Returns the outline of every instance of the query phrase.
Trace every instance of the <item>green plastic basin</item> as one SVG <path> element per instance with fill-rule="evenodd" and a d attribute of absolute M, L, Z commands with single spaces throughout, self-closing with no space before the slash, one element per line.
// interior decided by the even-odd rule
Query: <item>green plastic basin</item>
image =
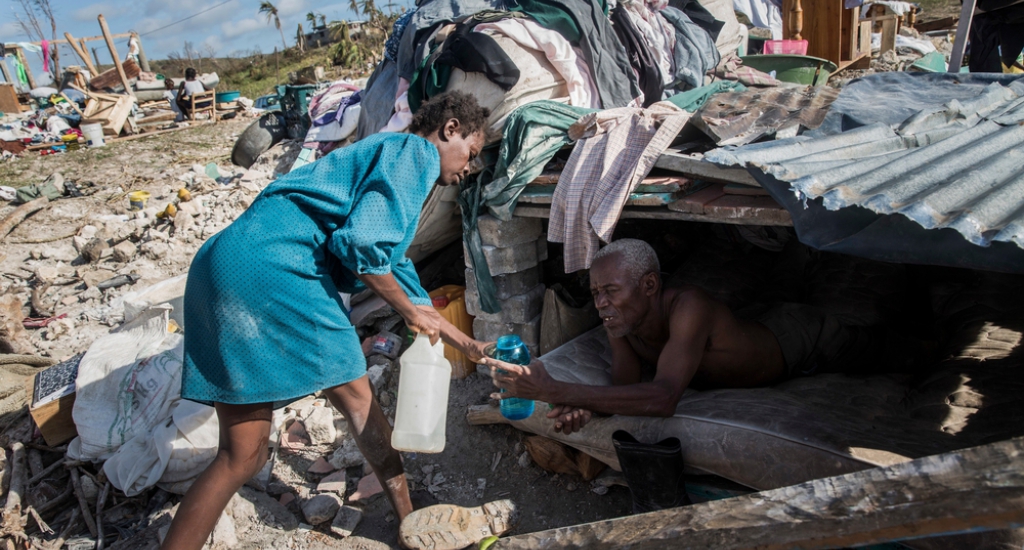
<path fill-rule="evenodd" d="M 240 96 L 240 91 L 226 91 L 224 92 L 216 92 L 215 97 L 215 101 L 218 103 L 224 103 L 233 101 L 237 100 Z"/>
<path fill-rule="evenodd" d="M 824 85 L 831 74 L 837 70 L 837 66 L 829 60 L 808 56 L 785 54 L 773 54 L 771 55 L 748 55 L 740 58 L 744 65 L 768 73 L 775 71 L 776 78 L 781 81 L 805 85 L 820 86 Z"/>

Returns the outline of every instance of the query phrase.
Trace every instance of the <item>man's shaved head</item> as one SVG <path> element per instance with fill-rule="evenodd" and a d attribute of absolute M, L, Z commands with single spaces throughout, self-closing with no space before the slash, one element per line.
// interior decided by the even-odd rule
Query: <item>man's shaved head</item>
<path fill-rule="evenodd" d="M 620 239 L 605 246 L 596 254 L 594 262 L 606 257 L 618 255 L 620 261 L 615 264 L 620 268 L 625 271 L 630 284 L 637 285 L 642 277 L 648 273 L 654 273 L 660 277 L 660 263 L 654 249 L 646 242 L 636 239 Z"/>

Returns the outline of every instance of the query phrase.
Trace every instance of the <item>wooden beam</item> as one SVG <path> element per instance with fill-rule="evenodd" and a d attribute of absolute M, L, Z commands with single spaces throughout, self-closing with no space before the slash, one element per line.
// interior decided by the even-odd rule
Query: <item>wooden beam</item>
<path fill-rule="evenodd" d="M 30 89 L 33 89 L 37 87 L 33 74 L 21 48 L 19 47 L 14 47 L 15 54 L 18 58 L 22 65 L 26 75 Z"/>
<path fill-rule="evenodd" d="M 138 59 L 140 67 L 143 71 L 147 72 L 151 72 L 150 66 L 142 44 L 141 39 L 136 33 L 132 33 L 133 36 L 139 48 Z"/>
<path fill-rule="evenodd" d="M 115 66 L 124 87 L 127 95 L 134 97 L 134 93 L 131 87 L 120 60 L 106 21 L 103 15 L 99 13 L 98 18 L 99 24 Z"/>
<path fill-rule="evenodd" d="M 77 39 L 82 42 L 86 42 L 104 40 L 105 36 L 99 35 L 100 36 L 85 37 L 87 38 Z M 132 33 L 127 33 L 112 34 L 110 38 L 117 39 L 130 37 Z M 65 40 L 56 39 L 48 42 L 50 44 L 56 45 L 68 43 L 68 42 Z M 41 42 L 29 42 L 29 43 L 37 46 L 41 46 Z"/>
<path fill-rule="evenodd" d="M 7 83 L 15 84 L 19 83 L 14 79 L 13 79 L 7 68 L 6 63 L 3 58 L 0 58 L 0 72 Z"/>
<path fill-rule="evenodd" d="M 93 64 L 88 55 L 70 33 L 66 32 L 64 34 L 67 39 L 69 45 L 83 62 L 89 71 L 91 76 L 96 76 L 98 73 L 95 66 Z"/>
<path fill-rule="evenodd" d="M 511 537 L 494 543 L 492 550 L 579 548 L 596 550 L 629 547 L 636 550 L 661 548 L 770 549 L 799 548 L 804 549 L 857 547 L 881 542 L 1000 529 L 1024 527 L 1024 437 L 924 458 L 884 468 L 876 468 L 739 497 Z"/>
<path fill-rule="evenodd" d="M 757 182 L 744 168 L 722 168 L 712 163 L 704 161 L 703 154 L 687 154 L 668 149 L 656 160 L 655 167 L 673 171 L 694 179 L 725 183 L 734 183 L 758 187 L 760 186 Z"/>

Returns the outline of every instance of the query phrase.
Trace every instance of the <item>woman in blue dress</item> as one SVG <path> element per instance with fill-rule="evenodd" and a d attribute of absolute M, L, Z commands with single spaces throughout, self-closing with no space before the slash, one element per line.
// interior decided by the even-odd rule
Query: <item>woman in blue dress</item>
<path fill-rule="evenodd" d="M 415 116 L 409 134 L 381 133 L 336 151 L 271 183 L 239 218 L 204 244 L 191 264 L 185 295 L 185 358 L 181 397 L 214 404 L 219 417 L 220 443 L 216 458 L 185 494 L 162 547 L 201 549 L 231 496 L 266 464 L 273 408 L 321 390 L 348 421 L 349 428 L 365 458 L 374 471 L 400 520 L 413 510 L 400 456 L 390 445 L 391 427 L 373 396 L 359 339 L 339 295 L 369 288 L 401 315 L 411 330 L 444 340 L 477 361 L 483 356 L 483 343 L 473 340 L 443 319 L 434 309 L 405 253 L 413 238 L 422 206 L 433 185 L 458 185 L 469 173 L 468 165 L 483 146 L 488 112 L 470 96 L 457 92 L 443 94 L 424 104 Z"/>

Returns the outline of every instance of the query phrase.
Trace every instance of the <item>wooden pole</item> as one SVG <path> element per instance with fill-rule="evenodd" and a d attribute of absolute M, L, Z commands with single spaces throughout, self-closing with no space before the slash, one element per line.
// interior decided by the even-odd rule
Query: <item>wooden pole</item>
<path fill-rule="evenodd" d="M 99 74 L 88 55 L 70 33 L 66 32 L 64 33 L 69 45 L 83 62 L 89 71 L 91 76 L 95 76 Z"/>
<path fill-rule="evenodd" d="M 95 64 L 95 65 L 98 69 L 101 65 L 98 55 L 97 49 L 95 48 L 91 48 L 92 53 Z M 97 75 L 92 75 L 95 76 Z"/>
<path fill-rule="evenodd" d="M 976 4 L 976 0 L 963 0 L 961 13 L 947 71 L 951 73 L 959 73 L 961 68 L 968 38 L 969 30 L 971 25 Z"/>
<path fill-rule="evenodd" d="M 114 64 L 127 95 L 134 97 L 134 93 L 131 87 L 118 54 L 109 30 L 105 17 L 100 13 L 97 18 Z"/>
<path fill-rule="evenodd" d="M 883 468 L 877 468 L 738 497 L 626 517 L 511 537 L 494 543 L 492 550 L 580 548 L 595 550 L 629 547 L 633 549 L 688 548 L 743 549 L 830 548 L 857 547 L 889 541 L 1001 529 L 1020 528 L 1024 523 L 1024 437 L 959 451 L 932 456 Z"/>
<path fill-rule="evenodd" d="M 147 58 L 140 38 L 137 33 L 131 33 L 135 39 L 139 49 L 138 55 L 140 67 L 143 71 L 151 72 L 150 66 Z"/>
<path fill-rule="evenodd" d="M 0 56 L 0 72 L 2 72 L 5 82 L 17 85 L 18 83 L 10 74 L 6 65 L 6 61 Z"/>
<path fill-rule="evenodd" d="M 15 47 L 15 54 L 20 61 L 23 66 L 25 73 L 27 77 L 30 89 L 33 89 L 37 87 L 33 74 L 29 66 L 22 50 L 20 47 Z"/>

